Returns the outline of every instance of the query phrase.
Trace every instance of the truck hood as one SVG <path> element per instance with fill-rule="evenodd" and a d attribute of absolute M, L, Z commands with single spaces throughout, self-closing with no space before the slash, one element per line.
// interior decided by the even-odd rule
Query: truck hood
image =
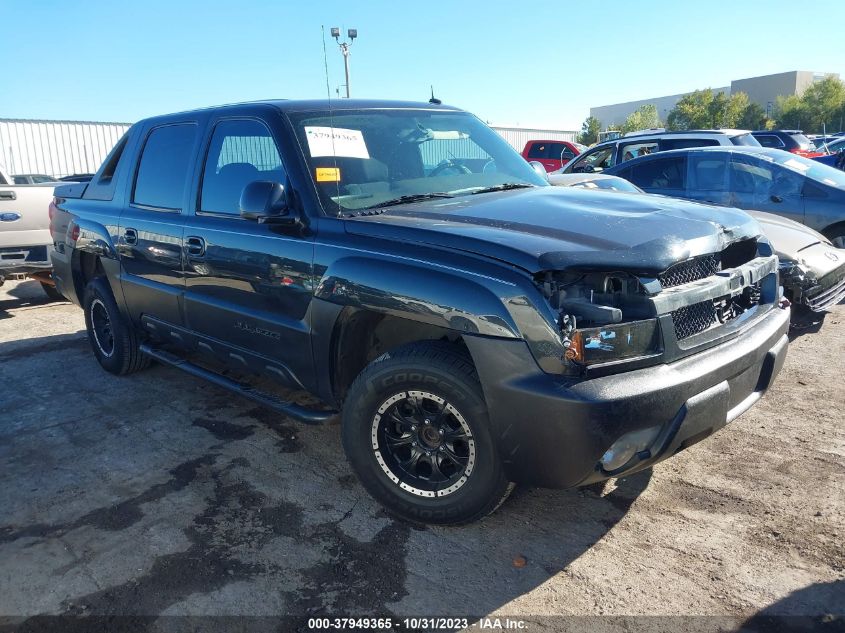
<path fill-rule="evenodd" d="M 720 251 L 731 242 L 760 235 L 761 231 L 756 221 L 743 211 L 654 196 L 553 187 L 529 189 L 464 196 L 399 206 L 349 219 L 345 229 L 352 234 L 396 241 L 413 242 L 495 258 L 532 272 L 569 269 L 622 270 L 643 275 L 656 275 L 675 263 L 697 255 Z"/>

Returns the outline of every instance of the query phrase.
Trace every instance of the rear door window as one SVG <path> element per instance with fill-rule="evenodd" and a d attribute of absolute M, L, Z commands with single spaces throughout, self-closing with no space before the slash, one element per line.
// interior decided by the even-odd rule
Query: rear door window
<path fill-rule="evenodd" d="M 651 154 L 658 151 L 658 141 L 641 141 L 639 142 L 632 142 L 624 144 L 620 144 L 620 154 L 622 162 L 635 158 Z"/>
<path fill-rule="evenodd" d="M 132 200 L 134 204 L 158 210 L 181 210 L 182 206 L 197 134 L 197 126 L 192 123 L 165 125 L 153 129 L 148 136 L 139 161 Z"/>
<path fill-rule="evenodd" d="M 682 157 L 668 157 L 652 160 L 648 160 L 632 166 L 629 174 L 622 176 L 645 190 L 685 190 L 685 179 L 686 159 Z"/>

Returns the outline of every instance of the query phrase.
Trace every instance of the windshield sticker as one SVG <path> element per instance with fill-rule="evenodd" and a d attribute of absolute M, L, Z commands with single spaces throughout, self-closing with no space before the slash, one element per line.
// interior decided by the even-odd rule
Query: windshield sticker
<path fill-rule="evenodd" d="M 340 182 L 340 169 L 336 167 L 318 167 L 315 174 L 317 182 Z"/>
<path fill-rule="evenodd" d="M 311 157 L 335 156 L 368 159 L 370 158 L 362 132 L 358 130 L 317 126 L 305 126 L 305 132 Z"/>

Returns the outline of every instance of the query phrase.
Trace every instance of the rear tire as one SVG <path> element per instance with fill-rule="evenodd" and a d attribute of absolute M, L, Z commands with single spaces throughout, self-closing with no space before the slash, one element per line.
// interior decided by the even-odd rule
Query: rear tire
<path fill-rule="evenodd" d="M 487 411 L 478 377 L 471 360 L 453 345 L 439 342 L 422 342 L 408 345 L 383 355 L 368 365 L 353 383 L 344 405 L 342 431 L 344 448 L 349 462 L 367 491 L 393 515 L 409 522 L 454 525 L 475 521 L 494 511 L 507 497 L 513 487 L 505 476 L 490 428 Z"/>
<path fill-rule="evenodd" d="M 44 292 L 50 300 L 57 301 L 66 301 L 65 297 L 59 292 L 55 286 L 44 282 L 39 282 Z"/>
<path fill-rule="evenodd" d="M 110 288 L 104 277 L 97 277 L 89 282 L 85 289 L 83 305 L 88 336 L 95 356 L 102 367 L 113 374 L 122 375 L 133 373 L 150 365 L 150 358 L 140 352 L 140 342 L 138 333 L 133 326 L 124 319 L 117 306 Z"/>

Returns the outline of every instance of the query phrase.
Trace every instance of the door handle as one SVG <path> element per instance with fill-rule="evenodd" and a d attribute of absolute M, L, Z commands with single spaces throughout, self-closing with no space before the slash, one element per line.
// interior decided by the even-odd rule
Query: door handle
<path fill-rule="evenodd" d="M 16 192 L 12 191 L 0 191 L 0 200 L 16 200 L 17 196 L 16 197 Z"/>
<path fill-rule="evenodd" d="M 126 228 L 124 232 L 124 242 L 127 244 L 133 245 L 137 243 L 138 236 L 137 231 L 133 228 Z"/>
<path fill-rule="evenodd" d="M 779 203 L 783 202 L 783 198 L 777 195 L 772 195 L 770 198 L 772 202 Z"/>
<path fill-rule="evenodd" d="M 200 257 L 205 254 L 206 246 L 205 240 L 202 237 L 190 236 L 186 238 L 186 245 L 188 254 L 193 256 Z"/>

